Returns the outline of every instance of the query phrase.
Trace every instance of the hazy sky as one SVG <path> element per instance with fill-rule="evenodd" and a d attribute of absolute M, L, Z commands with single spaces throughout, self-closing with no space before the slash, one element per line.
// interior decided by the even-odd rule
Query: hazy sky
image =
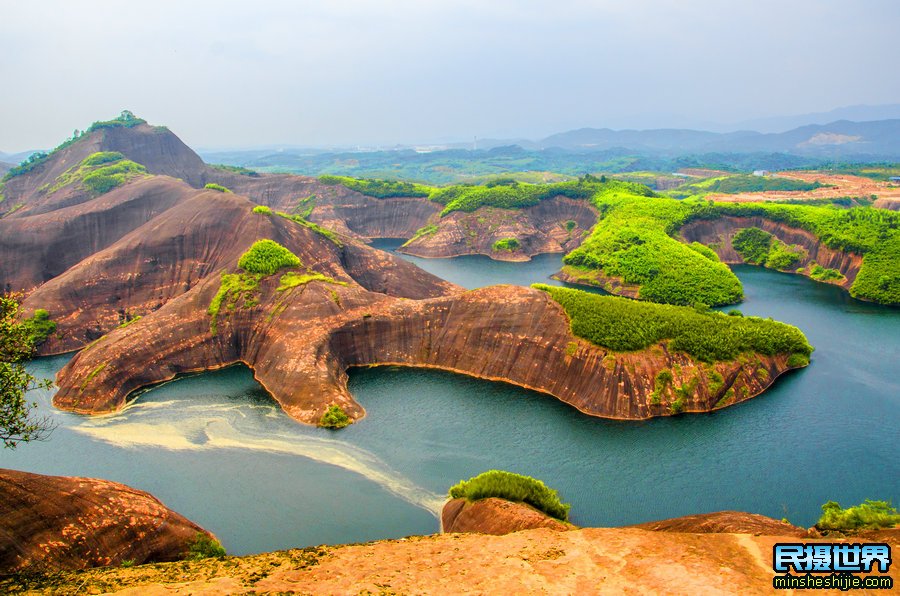
<path fill-rule="evenodd" d="M 510 0 L 363 0 L 145 1 L 2 0 L 0 7 L 0 150 L 9 152 L 56 145 L 74 130 L 129 109 L 154 124 L 166 124 L 193 147 L 223 147 L 284 143 L 310 145 L 418 142 L 479 137 L 537 137 L 582 126 L 644 128 L 691 125 L 829 110 L 843 105 L 900 103 L 900 3 L 896 0 L 593 0 L 514 1 Z"/>

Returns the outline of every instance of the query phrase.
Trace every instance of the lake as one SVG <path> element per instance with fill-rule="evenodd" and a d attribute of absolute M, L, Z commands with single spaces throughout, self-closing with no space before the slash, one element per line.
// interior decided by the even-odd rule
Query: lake
<path fill-rule="evenodd" d="M 363 421 L 337 432 L 301 426 L 282 413 L 244 366 L 184 378 L 150 390 L 121 412 L 93 418 L 55 411 L 49 406 L 50 391 L 32 392 L 41 412 L 51 415 L 59 426 L 48 441 L 0 451 L 0 466 L 49 474 L 92 476 L 118 481 L 151 492 L 170 507 L 214 532 L 233 555 L 315 544 L 352 542 L 437 532 L 437 514 L 449 485 L 488 469 L 504 469 L 541 478 L 572 505 L 571 520 L 578 525 L 612 526 L 725 509 L 757 512 L 808 527 L 814 523 L 825 500 L 851 505 L 868 498 L 900 501 L 900 310 L 855 301 L 839 288 L 756 267 L 735 267 L 747 298 L 738 308 L 747 314 L 769 317 L 799 326 L 816 348 L 809 368 L 782 376 L 765 395 L 719 412 L 639 422 L 607 421 L 586 416 L 548 396 L 507 385 L 438 371 L 383 367 L 351 371 L 350 390 L 369 413 Z M 527 263 L 504 263 L 477 256 L 448 259 L 407 259 L 444 278 L 470 288 L 495 283 L 549 282 L 547 276 L 559 269 L 561 255 L 542 255 Z M 52 377 L 69 356 L 38 359 L 29 366 L 37 376 Z M 379 241 L 379 248 L 396 249 L 397 241 Z"/>

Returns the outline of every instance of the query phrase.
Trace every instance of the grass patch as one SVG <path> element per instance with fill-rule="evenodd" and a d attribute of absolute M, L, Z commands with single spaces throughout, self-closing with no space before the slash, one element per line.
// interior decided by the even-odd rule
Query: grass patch
<path fill-rule="evenodd" d="M 351 422 L 349 417 L 339 405 L 333 404 L 326 411 L 322 416 L 319 422 L 320 427 L 332 429 L 339 429 L 348 426 Z"/>
<path fill-rule="evenodd" d="M 439 228 L 436 224 L 428 224 L 417 230 L 411 238 L 405 242 L 403 246 L 409 245 L 411 243 L 421 237 L 433 235 L 438 232 Z"/>
<path fill-rule="evenodd" d="M 132 161 L 125 159 L 124 155 L 118 152 L 98 152 L 90 155 L 77 165 L 70 168 L 57 177 L 52 186 L 45 186 L 40 189 L 49 194 L 55 192 L 68 185 L 78 184 L 93 195 L 103 194 L 133 179 L 148 175 L 145 167 Z"/>
<path fill-rule="evenodd" d="M 282 212 L 276 212 L 276 215 L 290 220 L 302 226 L 307 228 L 324 237 L 340 248 L 344 246 L 336 233 L 307 220 L 303 217 L 299 215 L 292 215 Z"/>
<path fill-rule="evenodd" d="M 520 245 L 519 241 L 515 238 L 504 238 L 499 240 L 498 240 L 493 244 L 492 249 L 497 252 L 502 251 L 513 252 L 519 249 Z"/>
<path fill-rule="evenodd" d="M 238 307 L 239 302 L 243 301 L 243 307 L 248 308 L 256 305 L 256 294 L 259 282 L 264 277 L 260 274 L 245 273 L 241 274 L 232 274 L 222 273 L 219 289 L 208 307 L 208 314 L 211 318 L 210 325 L 210 331 L 213 336 L 217 335 L 217 326 L 218 316 L 223 304 L 229 312 Z"/>
<path fill-rule="evenodd" d="M 206 189 L 213 190 L 224 193 L 232 193 L 232 191 L 226 187 L 222 185 L 215 183 L 208 183 L 203 187 Z"/>
<path fill-rule="evenodd" d="M 280 277 L 280 284 L 276 291 L 281 292 L 305 285 L 311 282 L 318 281 L 331 284 L 347 286 L 346 282 L 336 280 L 328 276 L 318 273 L 303 273 L 289 272 Z"/>
<path fill-rule="evenodd" d="M 668 341 L 670 349 L 686 353 L 703 362 L 730 361 L 742 353 L 750 352 L 768 355 L 797 353 L 809 355 L 813 350 L 800 330 L 790 325 L 756 317 L 732 317 L 715 311 L 699 312 L 693 308 L 643 303 L 611 296 L 602 296 L 578 290 L 538 284 L 533 284 L 534 288 L 547 292 L 557 302 L 562 305 L 570 320 L 573 334 L 602 347 L 617 351 L 631 351 L 640 350 L 663 341 Z"/>
<path fill-rule="evenodd" d="M 527 504 L 561 521 L 567 521 L 570 508 L 569 504 L 562 503 L 557 492 L 547 486 L 541 481 L 528 476 L 497 470 L 490 470 L 468 480 L 462 481 L 450 488 L 449 493 L 450 498 L 464 498 L 470 501 L 494 497 Z"/>
<path fill-rule="evenodd" d="M 816 528 L 820 530 L 843 531 L 851 531 L 863 529 L 871 529 L 890 528 L 900 524 L 900 513 L 886 501 L 876 501 L 867 499 L 861 504 L 843 509 L 836 501 L 829 501 L 822 505 L 822 515 L 816 524 Z"/>
<path fill-rule="evenodd" d="M 252 210 L 253 213 L 268 215 L 272 215 L 272 211 L 269 207 L 262 205 L 256 205 Z"/>

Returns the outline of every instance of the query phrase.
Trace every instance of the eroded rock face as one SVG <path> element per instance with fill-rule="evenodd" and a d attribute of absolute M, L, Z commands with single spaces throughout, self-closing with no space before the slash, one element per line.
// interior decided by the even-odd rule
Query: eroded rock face
<path fill-rule="evenodd" d="M 801 229 L 792 227 L 760 217 L 733 217 L 727 216 L 712 220 L 700 220 L 689 223 L 679 231 L 687 243 L 696 241 L 705 244 L 716 251 L 722 261 L 728 264 L 744 264 L 743 258 L 736 252 L 731 243 L 734 234 L 742 228 L 756 227 L 768 232 L 786 244 L 801 246 L 809 255 L 797 263 L 796 268 L 805 267 L 814 262 L 826 268 L 839 270 L 846 279 L 829 282 L 848 290 L 853 284 L 862 264 L 862 256 L 852 253 L 829 248 L 811 233 Z"/>
<path fill-rule="evenodd" d="M 136 564 L 184 559 L 190 545 L 199 534 L 214 538 L 209 532 L 166 507 L 150 494 L 113 482 L 87 478 L 48 476 L 11 470 L 0 470 L 0 574 L 25 569 L 52 571 L 119 565 L 124 561 L 132 561 Z"/>
<path fill-rule="evenodd" d="M 559 521 L 526 504 L 513 502 L 498 498 L 487 498 L 474 501 L 464 499 L 452 499 L 445 504 L 442 511 L 441 524 L 443 533 L 476 533 L 496 535 L 502 535 L 527 529 L 544 528 L 561 531 L 576 529 L 573 525 Z"/>
<path fill-rule="evenodd" d="M 588 230 L 595 223 L 597 215 L 593 207 L 586 201 L 575 200 L 560 196 L 542 201 L 537 205 L 525 209 L 517 210 L 482 207 L 471 213 L 453 212 L 442 218 L 434 216 L 428 222 L 436 227 L 433 232 L 423 234 L 406 244 L 400 251 L 415 256 L 431 258 L 443 258 L 474 254 L 482 254 L 496 260 L 513 261 L 526 261 L 536 254 L 568 252 L 580 245 Z M 512 250 L 494 249 L 494 244 L 502 239 L 516 239 L 518 247 Z"/>

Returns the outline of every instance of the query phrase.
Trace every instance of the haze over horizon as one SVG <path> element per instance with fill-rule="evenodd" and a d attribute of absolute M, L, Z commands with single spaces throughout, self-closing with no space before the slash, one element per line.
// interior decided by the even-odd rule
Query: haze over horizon
<path fill-rule="evenodd" d="M 560 0 L 552 8 L 535 1 L 485 3 L 439 0 L 434 2 L 338 0 L 329 3 L 274 1 L 252 5 L 231 1 L 113 3 L 107 0 L 73 3 L 54 0 L 42 3 L 9 3 L 0 22 L 0 53 L 7 58 L 1 69 L 7 90 L 0 98 L 0 151 L 12 152 L 57 145 L 74 130 L 127 109 L 155 124 L 166 124 L 193 148 L 274 145 L 383 145 L 456 141 L 478 138 L 537 138 L 581 127 L 726 129 L 735 123 L 814 112 L 827 112 L 842 106 L 900 104 L 900 80 L 894 71 L 899 55 L 893 41 L 900 21 L 900 4 L 889 0 L 865 0 L 850 10 L 840 1 L 677 2 L 660 0 L 634 5 L 608 1 Z"/>

